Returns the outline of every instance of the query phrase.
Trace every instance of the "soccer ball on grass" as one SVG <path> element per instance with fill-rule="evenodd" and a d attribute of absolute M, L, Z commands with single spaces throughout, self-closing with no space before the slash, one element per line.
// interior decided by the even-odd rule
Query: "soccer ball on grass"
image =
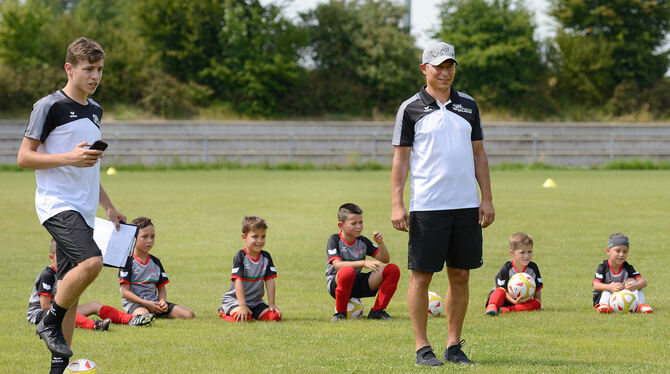
<path fill-rule="evenodd" d="M 443 304 L 440 296 L 436 293 L 432 291 L 429 291 L 428 296 L 428 314 L 434 317 L 438 317 L 442 313 L 443 309 Z"/>
<path fill-rule="evenodd" d="M 359 298 L 352 298 L 354 297 L 350 298 L 347 307 L 347 318 L 359 318 L 363 316 L 365 311 L 364 306 L 362 302 Z M 337 312 L 337 310 L 334 311 Z"/>
<path fill-rule="evenodd" d="M 70 363 L 65 370 L 64 373 L 76 374 L 77 373 L 94 373 L 98 374 L 101 373 L 97 365 L 93 362 L 87 359 L 79 359 Z"/>

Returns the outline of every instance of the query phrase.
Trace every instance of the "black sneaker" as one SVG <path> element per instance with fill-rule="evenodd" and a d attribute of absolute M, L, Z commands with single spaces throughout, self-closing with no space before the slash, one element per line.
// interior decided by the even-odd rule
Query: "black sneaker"
<path fill-rule="evenodd" d="M 416 351 L 416 361 L 415 366 L 442 366 L 444 363 L 437 359 L 431 346 L 426 346 Z"/>
<path fill-rule="evenodd" d="M 111 322 L 111 318 L 107 318 L 103 320 L 95 320 L 94 323 L 94 330 L 101 331 L 107 331 Z"/>
<path fill-rule="evenodd" d="M 146 314 L 138 315 L 134 315 L 131 320 L 126 324 L 129 326 L 146 326 L 151 325 L 154 321 L 156 316 L 152 313 L 148 313 Z"/>
<path fill-rule="evenodd" d="M 461 340 L 458 344 L 448 347 L 445 351 L 443 357 L 445 361 L 450 361 L 457 364 L 469 365 L 473 364 L 461 349 L 461 347 L 465 345 L 465 340 Z"/>
<path fill-rule="evenodd" d="M 45 325 L 43 319 L 37 326 L 36 333 L 45 343 L 53 355 L 61 357 L 71 357 L 73 353 L 67 344 L 64 336 L 61 327 L 57 325 Z"/>
<path fill-rule="evenodd" d="M 335 313 L 332 318 L 331 321 L 332 322 L 339 322 L 339 321 L 347 319 L 347 317 L 346 313 L 342 312 L 343 313 Z"/>
<path fill-rule="evenodd" d="M 389 320 L 392 318 L 384 309 L 380 309 L 375 311 L 371 309 L 370 309 L 369 313 L 367 317 L 369 319 L 374 319 Z"/>

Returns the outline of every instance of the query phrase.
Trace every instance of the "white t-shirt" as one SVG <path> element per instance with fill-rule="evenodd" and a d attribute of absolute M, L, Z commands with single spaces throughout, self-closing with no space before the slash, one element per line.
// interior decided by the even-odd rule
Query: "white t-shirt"
<path fill-rule="evenodd" d="M 24 136 L 41 141 L 37 152 L 51 154 L 70 152 L 79 143 L 85 141 L 91 144 L 101 138 L 100 121 L 102 117 L 102 109 L 94 100 L 88 99 L 88 105 L 79 104 L 60 90 L 41 99 L 35 103 Z M 36 211 L 41 224 L 51 217 L 63 211 L 72 210 L 79 212 L 89 226 L 93 227 L 99 199 L 100 185 L 100 162 L 91 167 L 64 166 L 35 171 L 37 187 L 35 197 Z"/>
<path fill-rule="evenodd" d="M 400 106 L 396 119 L 392 144 L 396 146 L 412 146 L 411 161 L 411 190 L 410 211 L 429 211 L 474 208 L 479 207 L 479 193 L 475 176 L 474 160 L 472 142 L 483 139 L 478 108 L 473 98 L 466 94 L 457 91 L 452 87 L 449 101 L 444 104 L 438 102 L 428 94 L 424 88 Z"/>

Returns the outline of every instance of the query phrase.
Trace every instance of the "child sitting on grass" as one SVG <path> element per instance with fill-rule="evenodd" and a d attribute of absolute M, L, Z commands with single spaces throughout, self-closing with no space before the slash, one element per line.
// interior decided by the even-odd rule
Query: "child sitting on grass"
<path fill-rule="evenodd" d="M 496 285 L 489 295 L 485 313 L 490 316 L 494 316 L 500 313 L 539 310 L 541 307 L 541 291 L 543 284 L 539 269 L 535 263 L 531 261 L 533 256 L 533 241 L 532 237 L 524 233 L 519 232 L 511 236 L 509 240 L 510 252 L 512 259 L 504 264 L 496 277 Z M 521 297 L 515 298 L 507 291 L 508 280 L 517 273 L 527 273 L 535 280 L 536 288 L 534 295 L 530 300 L 522 302 Z"/>
<path fill-rule="evenodd" d="M 270 321 L 281 321 L 281 311 L 275 306 L 275 280 L 277 273 L 270 254 L 263 250 L 266 240 L 267 224 L 261 217 L 249 216 L 243 219 L 241 237 L 245 244 L 244 248 L 237 252 L 233 259 L 231 283 L 227 291 L 222 295 L 222 303 L 218 313 L 222 319 L 232 322 L 257 320 Z M 269 305 L 263 301 L 264 291 L 264 284 L 267 291 Z"/>
<path fill-rule="evenodd" d="M 130 224 L 139 226 L 139 231 L 132 257 L 129 257 L 125 266 L 119 269 L 120 288 L 125 311 L 134 315 L 152 313 L 159 318 L 182 318 L 187 319 L 194 318 L 195 314 L 188 308 L 167 301 L 167 292 L 165 287 L 169 280 L 165 271 L 159 259 L 149 253 L 154 244 L 155 236 L 154 226 L 150 218 L 144 217 L 137 217 Z"/>
<path fill-rule="evenodd" d="M 340 232 L 331 236 L 328 241 L 326 249 L 327 259 L 326 279 L 328 292 L 335 300 L 336 312 L 330 321 L 336 322 L 347 318 L 347 306 L 350 298 L 371 297 L 377 295 L 374 306 L 369 310 L 368 319 L 392 319 L 385 310 L 396 290 L 400 275 L 400 271 L 397 265 L 390 263 L 390 255 L 384 243 L 382 235 L 378 232 L 373 232 L 373 238 L 378 245 L 373 244 L 369 239 L 361 235 L 363 228 L 362 209 L 357 205 L 350 203 L 341 205 L 338 211 L 338 225 Z M 375 260 L 367 260 L 365 256 L 371 256 Z M 362 272 L 362 268 L 368 268 L 370 272 Z"/>
<path fill-rule="evenodd" d="M 75 326 L 79 328 L 101 331 L 105 331 L 109 329 L 110 323 L 121 324 L 132 326 L 139 326 L 150 325 L 154 319 L 154 315 L 150 313 L 134 316 L 123 312 L 110 306 L 101 303 L 97 301 L 93 301 L 77 307 Z M 27 314 L 27 318 L 30 323 L 35 324 L 39 323 L 50 307 L 57 290 L 57 283 L 56 279 L 57 267 L 56 242 L 52 238 L 50 246 L 49 257 L 51 264 L 44 269 L 38 276 L 35 281 L 33 290 L 30 296 Z M 87 317 L 91 315 L 97 315 L 102 319 L 94 320 Z"/>
<path fill-rule="evenodd" d="M 601 313 L 610 313 L 613 311 L 609 303 L 612 293 L 625 289 L 636 293 L 638 302 L 637 313 L 653 313 L 653 309 L 646 302 L 642 288 L 647 287 L 647 282 L 633 266 L 626 262 L 627 257 L 629 250 L 629 240 L 627 236 L 621 233 L 616 233 L 609 236 L 607 248 L 605 250 L 607 254 L 608 258 L 598 265 L 593 281 L 593 299 L 594 309 Z"/>

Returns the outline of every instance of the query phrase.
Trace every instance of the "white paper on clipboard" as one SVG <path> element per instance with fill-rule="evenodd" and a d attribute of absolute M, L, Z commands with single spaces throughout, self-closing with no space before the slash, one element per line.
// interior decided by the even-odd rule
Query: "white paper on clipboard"
<path fill-rule="evenodd" d="M 127 259 L 134 248 L 135 243 L 139 227 L 134 225 L 120 224 L 120 229 L 118 232 L 113 222 L 96 217 L 93 236 L 96 243 L 100 249 L 103 255 L 103 264 L 106 266 L 117 267 L 121 267 L 125 266 Z"/>

